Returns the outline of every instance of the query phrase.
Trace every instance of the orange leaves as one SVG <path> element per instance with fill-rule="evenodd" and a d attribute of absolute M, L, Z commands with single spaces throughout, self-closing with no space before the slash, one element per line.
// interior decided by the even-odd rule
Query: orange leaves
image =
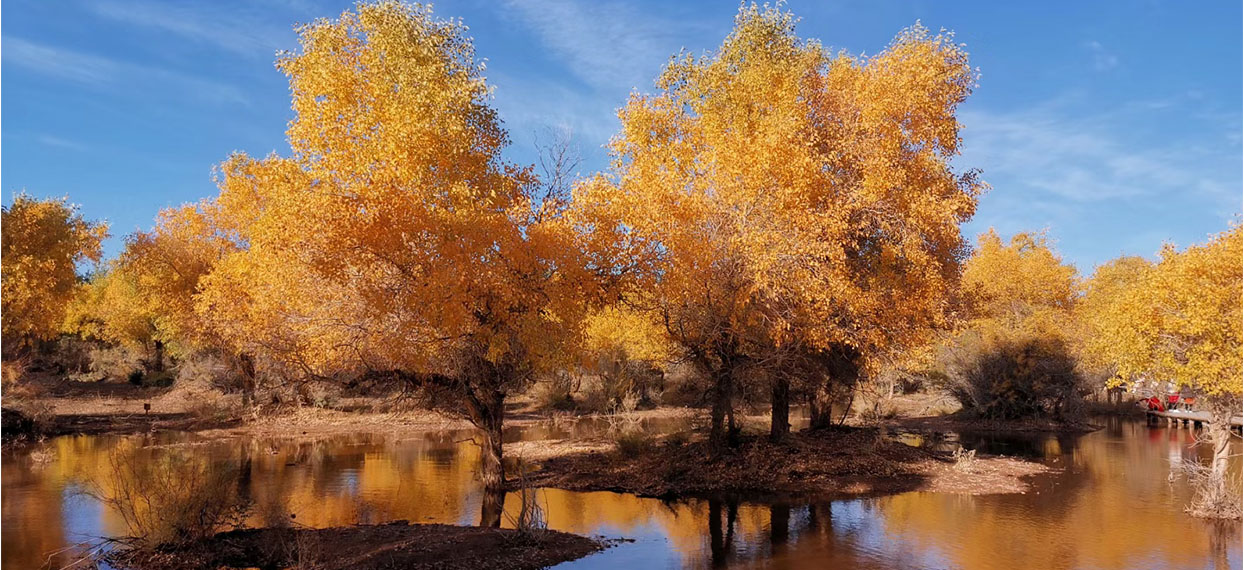
<path fill-rule="evenodd" d="M 963 279 L 965 294 L 974 305 L 975 319 L 990 320 L 1005 328 L 1033 327 L 1043 330 L 1053 330 L 1061 327 L 1069 316 L 1077 295 L 1076 269 L 1065 263 L 1048 245 L 1044 233 L 1016 233 L 1006 244 L 993 229 L 979 236 L 977 249 L 964 266 Z"/>
<path fill-rule="evenodd" d="M 574 354 L 585 306 L 604 297 L 597 277 L 604 269 L 587 264 L 576 228 L 557 211 L 534 203 L 536 180 L 531 168 L 507 164 L 498 156 L 508 139 L 489 103 L 490 93 L 461 22 L 436 20 L 428 8 L 384 1 L 360 5 L 335 20 L 320 20 L 299 29 L 301 49 L 281 55 L 277 67 L 289 77 L 294 118 L 287 132 L 293 154 L 256 159 L 242 154 L 231 156 L 216 171 L 221 196 L 190 211 L 204 224 L 187 240 L 176 224 L 163 224 L 151 235 L 135 241 L 136 250 L 186 252 L 212 244 L 221 245 L 190 273 L 197 277 L 183 296 L 194 306 L 184 313 L 224 348 L 293 365 L 299 373 L 328 374 L 361 368 L 452 373 L 464 353 L 523 373 Z"/>
<path fill-rule="evenodd" d="M 1122 380 L 1131 381 L 1144 377 L 1190 387 L 1209 395 L 1226 395 L 1238 398 L 1242 391 L 1242 322 L 1244 318 L 1241 307 L 1244 251 L 1241 226 L 1237 225 L 1212 237 L 1207 244 L 1192 246 L 1181 252 L 1168 245 L 1162 250 L 1160 261 L 1151 265 L 1133 258 L 1125 258 L 1100 267 L 1091 282 L 1085 301 L 1085 319 L 1092 335 L 1086 344 L 1090 353 L 1100 360 L 1115 365 Z"/>
<path fill-rule="evenodd" d="M 575 208 L 599 230 L 612 232 L 646 268 L 645 297 L 657 300 L 682 344 L 713 344 L 721 333 L 766 344 L 803 343 L 818 347 L 845 342 L 877 350 L 912 339 L 924 328 L 941 325 L 965 247 L 957 226 L 972 215 L 981 186 L 972 174 L 956 175 L 947 162 L 958 151 L 955 106 L 967 96 L 975 79 L 963 52 L 944 36 L 932 37 L 920 27 L 904 33 L 886 52 L 870 58 L 830 57 L 819 44 L 794 35 L 795 18 L 779 8 L 749 6 L 741 8 L 734 30 L 716 52 L 697 58 L 685 54 L 674 59 L 658 80 L 659 94 L 633 96 L 620 114 L 622 129 L 612 142 L 613 178 L 597 178 L 578 188 Z"/>
<path fill-rule="evenodd" d="M 34 341 L 52 338 L 60 331 L 67 306 L 74 297 L 77 281 L 76 264 L 85 261 L 98 261 L 101 254 L 101 240 L 107 236 L 107 223 L 86 221 L 66 199 L 38 200 L 22 192 L 3 211 L 1 269 L 3 288 L 0 300 L 3 304 L 3 341 L 11 351 Z"/>

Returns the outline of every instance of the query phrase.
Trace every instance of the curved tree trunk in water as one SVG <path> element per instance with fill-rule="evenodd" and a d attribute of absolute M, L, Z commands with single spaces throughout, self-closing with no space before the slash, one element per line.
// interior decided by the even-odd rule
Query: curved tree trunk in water
<path fill-rule="evenodd" d="M 790 380 L 784 376 L 775 380 L 772 387 L 771 400 L 771 421 L 770 438 L 774 441 L 779 441 L 789 434 L 790 430 L 789 414 L 790 400 Z"/>
<path fill-rule="evenodd" d="M 504 405 L 504 394 L 499 390 L 492 389 L 480 394 L 471 394 L 468 398 L 468 410 L 472 423 L 481 431 L 482 439 L 480 443 L 480 477 L 485 491 L 500 491 L 504 489 L 505 475 L 502 460 Z"/>
<path fill-rule="evenodd" d="M 499 528 L 501 525 L 504 506 L 505 491 L 500 489 L 494 490 L 488 490 L 486 489 L 482 495 L 481 506 L 481 515 L 479 527 L 488 527 Z"/>
<path fill-rule="evenodd" d="M 1225 513 L 1229 501 L 1234 501 L 1239 489 L 1228 489 L 1228 471 L 1230 463 L 1230 442 L 1233 436 L 1231 432 L 1231 419 L 1239 402 L 1229 397 L 1208 397 L 1211 418 L 1207 426 L 1210 443 L 1213 449 L 1213 456 L 1206 494 L 1210 502 L 1207 506 L 1211 512 L 1203 514 L 1213 515 Z"/>

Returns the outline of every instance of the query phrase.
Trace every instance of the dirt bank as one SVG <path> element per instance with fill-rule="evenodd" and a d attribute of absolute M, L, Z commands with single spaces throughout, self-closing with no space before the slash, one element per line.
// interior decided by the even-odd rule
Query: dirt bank
<path fill-rule="evenodd" d="M 631 493 L 647 497 L 704 496 L 727 494 L 806 496 L 870 495 L 912 491 L 924 491 L 975 494 L 1024 492 L 1028 487 L 1023 478 L 1050 470 L 1042 464 L 1011 458 L 984 456 L 957 460 L 949 454 L 910 446 L 879 436 L 875 430 L 845 429 L 796 433 L 776 445 L 762 438 L 745 439 L 736 447 L 716 454 L 704 440 L 682 444 L 660 443 L 630 458 L 616 451 L 579 453 L 550 458 L 538 463 L 536 470 L 526 475 L 526 485 L 584 491 L 601 490 Z"/>
<path fill-rule="evenodd" d="M 409 525 L 404 520 L 382 525 L 363 525 L 323 529 L 260 529 L 231 531 L 182 549 L 152 552 L 136 550 L 119 551 L 108 556 L 107 561 L 117 568 L 133 570 L 167 570 L 193 568 L 284 568 L 293 566 L 326 570 L 349 569 L 492 569 L 521 570 L 543 568 L 592 554 L 606 545 L 600 540 L 554 531 L 520 532 L 515 530 L 428 524 Z"/>

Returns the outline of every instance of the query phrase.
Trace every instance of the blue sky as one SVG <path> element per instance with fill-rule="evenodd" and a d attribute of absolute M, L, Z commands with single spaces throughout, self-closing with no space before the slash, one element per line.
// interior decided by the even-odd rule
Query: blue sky
<path fill-rule="evenodd" d="M 993 187 L 964 231 L 972 236 L 993 226 L 1003 233 L 1046 228 L 1065 257 L 1084 270 L 1123 253 L 1152 256 L 1166 240 L 1182 246 L 1202 241 L 1240 217 L 1242 182 L 1241 135 L 1241 4 L 1230 2 L 834 2 L 791 1 L 786 5 L 801 18 L 799 34 L 853 53 L 877 53 L 900 30 L 918 20 L 931 29 L 953 29 L 982 73 L 979 89 L 961 109 L 965 152 L 956 165 L 980 169 Z M 215 195 L 211 169 L 235 149 L 258 155 L 288 152 L 283 130 L 291 117 L 286 79 L 273 68 L 274 52 L 297 46 L 292 24 L 339 14 L 350 3 L 304 0 L 187 3 L 107 0 L 5 1 L 0 36 L 3 86 L 0 125 L 0 186 L 5 204 L 22 188 L 37 196 L 69 196 L 88 217 L 108 219 L 113 228 L 106 252 L 117 254 L 125 234 L 150 227 L 159 209 Z M 437 16 L 461 18 L 470 28 L 513 142 L 508 159 L 531 162 L 534 135 L 543 128 L 565 126 L 574 132 L 584 159 L 581 174 L 589 174 L 608 165 L 602 146 L 617 127 L 615 112 L 632 90 L 649 91 L 661 66 L 681 48 L 699 52 L 716 47 L 731 27 L 737 2 L 623 2 L 612 0 L 446 1 L 435 3 Z"/>

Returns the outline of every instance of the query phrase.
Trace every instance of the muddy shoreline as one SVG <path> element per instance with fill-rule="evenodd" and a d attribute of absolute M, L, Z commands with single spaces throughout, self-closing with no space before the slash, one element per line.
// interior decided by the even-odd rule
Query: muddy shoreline
<path fill-rule="evenodd" d="M 176 549 L 120 549 L 103 557 L 110 565 L 123 570 L 168 570 L 194 568 L 284 568 L 292 566 L 329 570 L 432 569 L 446 570 L 469 569 L 535 570 L 590 555 L 610 545 L 609 541 L 550 530 L 521 531 L 510 529 L 429 524 L 408 524 L 406 520 L 378 525 L 361 525 L 321 529 L 297 528 L 273 528 L 237 530 L 218 534 L 208 539 Z"/>
<path fill-rule="evenodd" d="M 901 444 L 868 429 L 846 428 L 834 430 L 797 432 L 778 444 L 761 437 L 747 438 L 732 449 L 714 450 L 704 441 L 675 444 L 661 444 L 630 458 L 616 451 L 576 453 L 548 458 L 520 479 L 510 480 L 510 486 L 550 487 L 576 491 L 613 491 L 663 499 L 731 495 L 792 498 L 884 495 L 912 491 L 970 494 L 1022 493 L 1028 489 L 1027 477 L 1051 471 L 1041 463 L 1014 458 L 983 455 L 957 458 L 953 454 Z"/>

